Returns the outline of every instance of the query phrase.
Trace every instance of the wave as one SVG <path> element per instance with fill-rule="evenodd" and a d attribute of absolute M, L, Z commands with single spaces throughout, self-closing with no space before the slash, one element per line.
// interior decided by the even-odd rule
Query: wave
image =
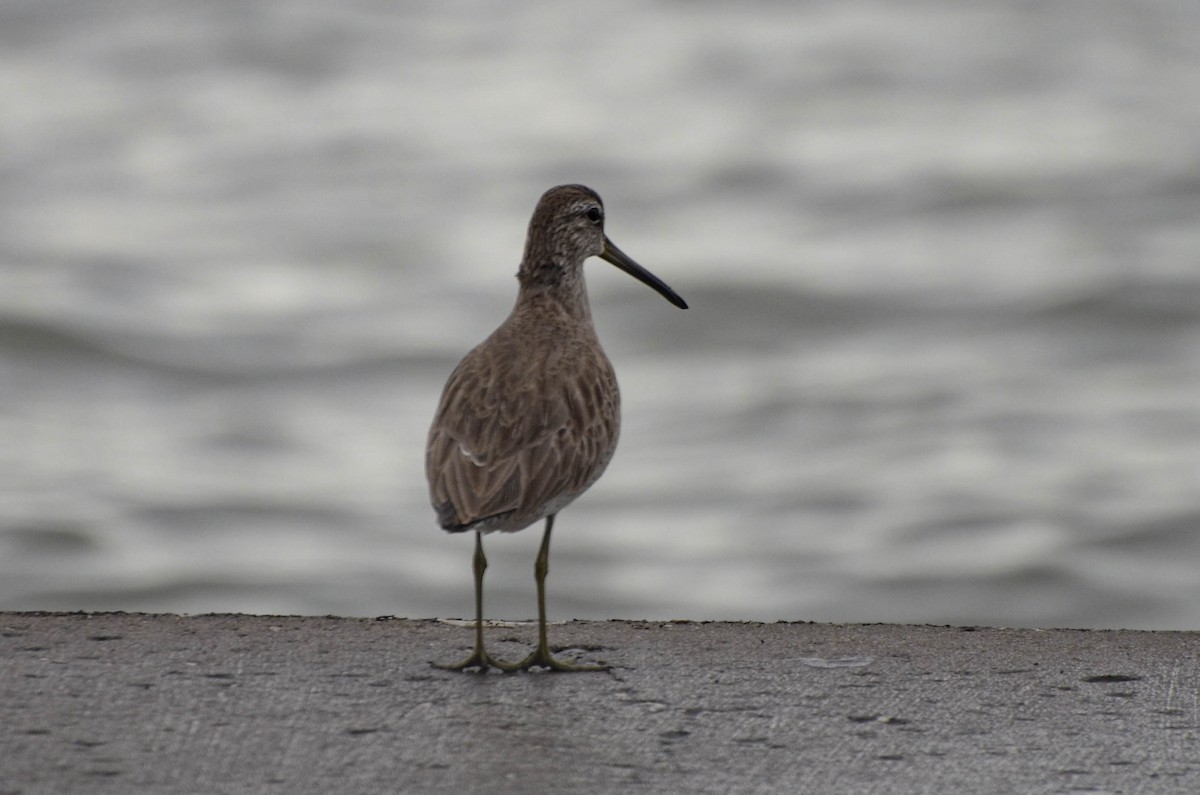
<path fill-rule="evenodd" d="M 1125 280 L 1115 280 L 1094 289 L 1031 308 L 1023 314 L 1030 319 L 1037 320 L 1089 323 L 1156 330 L 1200 324 L 1200 283 L 1162 281 L 1156 282 L 1137 282 Z"/>
<path fill-rule="evenodd" d="M 310 339 L 291 328 L 270 331 L 184 337 L 175 335 L 78 328 L 65 323 L 17 317 L 0 317 L 0 355 L 36 361 L 40 365 L 68 364 L 137 369 L 169 375 L 204 377 L 236 377 L 240 378 L 347 374 L 393 369 L 440 372 L 454 363 L 442 352 L 419 350 L 407 351 L 398 346 L 389 348 L 312 345 Z"/>

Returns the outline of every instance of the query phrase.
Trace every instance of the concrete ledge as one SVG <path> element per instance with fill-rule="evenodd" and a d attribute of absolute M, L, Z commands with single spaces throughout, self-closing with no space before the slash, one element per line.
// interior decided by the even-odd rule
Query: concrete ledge
<path fill-rule="evenodd" d="M 326 793 L 783 792 L 1200 792 L 1200 633 L 977 629 L 916 626 L 635 622 L 575 622 L 551 627 L 551 642 L 567 656 L 612 663 L 612 673 L 460 675 L 431 669 L 429 660 L 451 661 L 468 650 L 472 631 L 455 621 L 221 615 L 188 617 L 168 615 L 0 613 L 0 793 Z M 533 627 L 525 624 L 489 627 L 492 650 L 507 660 L 523 655 L 532 643 Z"/>

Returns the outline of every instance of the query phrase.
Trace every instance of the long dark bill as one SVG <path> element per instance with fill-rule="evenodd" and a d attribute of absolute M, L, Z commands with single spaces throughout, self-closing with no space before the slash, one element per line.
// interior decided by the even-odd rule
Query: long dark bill
<path fill-rule="evenodd" d="M 605 236 L 604 243 L 604 249 L 600 257 L 657 291 L 672 304 L 682 309 L 688 309 L 687 303 L 665 283 L 626 255 Z"/>

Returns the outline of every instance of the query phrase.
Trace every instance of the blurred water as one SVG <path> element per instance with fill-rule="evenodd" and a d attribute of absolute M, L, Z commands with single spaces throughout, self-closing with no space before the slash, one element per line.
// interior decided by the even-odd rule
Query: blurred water
<path fill-rule="evenodd" d="M 686 314 L 598 260 L 588 264 L 595 316 L 624 388 L 623 443 L 604 480 L 559 518 L 550 583 L 551 617 L 682 617 L 1196 628 L 1200 620 L 1200 70 L 1200 4 L 1170 3 L 615 3 L 600 10 L 543 2 L 492 4 L 9 2 L 0 12 L 0 608 L 452 615 L 471 613 L 470 539 L 436 530 L 422 474 L 423 437 L 448 370 L 509 311 L 527 218 L 541 190 L 559 182 L 586 182 L 606 197 L 612 239 L 691 302 Z M 488 614 L 531 617 L 536 531 L 489 539 Z"/>

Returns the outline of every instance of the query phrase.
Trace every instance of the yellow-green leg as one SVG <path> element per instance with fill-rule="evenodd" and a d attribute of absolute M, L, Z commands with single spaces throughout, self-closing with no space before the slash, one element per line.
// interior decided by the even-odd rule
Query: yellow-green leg
<path fill-rule="evenodd" d="M 482 533 L 476 531 L 476 543 L 473 564 L 475 579 L 476 635 L 474 652 L 460 662 L 449 664 L 433 663 L 434 667 L 445 670 L 460 671 L 476 667 L 480 673 L 485 673 L 490 666 L 507 671 L 516 670 L 516 666 L 499 662 L 485 651 L 483 636 L 483 578 L 487 565 L 482 546 Z"/>
<path fill-rule="evenodd" d="M 586 671 L 601 671 L 610 670 L 608 665 L 589 665 L 566 663 L 553 657 L 548 645 L 546 623 L 545 590 L 545 581 L 548 571 L 549 545 L 555 515 L 547 516 L 543 538 L 535 564 L 535 573 L 537 589 L 538 615 L 538 644 L 536 650 L 520 662 L 510 666 L 499 666 L 506 670 L 527 670 L 533 667 L 543 667 L 555 671 L 567 672 Z"/>

